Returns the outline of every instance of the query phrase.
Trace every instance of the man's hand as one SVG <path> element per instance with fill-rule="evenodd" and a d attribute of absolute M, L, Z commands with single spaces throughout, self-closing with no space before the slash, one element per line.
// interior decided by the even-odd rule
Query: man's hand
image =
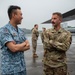
<path fill-rule="evenodd" d="M 25 40 L 26 46 L 30 46 L 29 41 L 27 39 L 26 42 Z"/>
<path fill-rule="evenodd" d="M 14 41 L 11 42 L 14 44 L 16 44 L 16 42 Z"/>

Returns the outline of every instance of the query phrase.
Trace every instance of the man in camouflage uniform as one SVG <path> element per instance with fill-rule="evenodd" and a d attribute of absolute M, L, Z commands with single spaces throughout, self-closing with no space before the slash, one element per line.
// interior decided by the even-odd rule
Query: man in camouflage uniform
<path fill-rule="evenodd" d="M 41 38 L 43 45 L 44 53 L 45 55 L 44 43 L 44 38 L 45 36 L 44 35 L 46 30 L 47 29 L 43 27 L 42 30 L 41 34 Z"/>
<path fill-rule="evenodd" d="M 38 26 L 39 25 L 35 24 L 33 29 L 32 30 L 32 42 L 33 54 L 33 58 L 34 58 L 38 57 L 36 53 L 37 42 L 39 34 L 38 30 Z"/>
<path fill-rule="evenodd" d="M 52 17 L 51 22 L 53 26 L 53 28 L 51 29 L 46 30 L 46 31 L 44 35 L 45 36 L 44 41 L 44 47 L 46 51 L 43 59 L 44 67 L 44 75 L 67 75 L 67 71 L 66 56 L 66 52 L 69 48 L 71 44 L 72 39 L 71 41 L 72 36 L 71 38 L 71 33 L 70 32 L 63 29 L 63 27 L 62 29 L 60 25 L 62 20 L 62 16 L 61 13 L 57 12 L 56 12 L 52 14 Z"/>
<path fill-rule="evenodd" d="M 42 29 L 41 36 L 42 43 L 44 43 L 44 34 L 46 30 L 47 29 L 43 27 Z"/>

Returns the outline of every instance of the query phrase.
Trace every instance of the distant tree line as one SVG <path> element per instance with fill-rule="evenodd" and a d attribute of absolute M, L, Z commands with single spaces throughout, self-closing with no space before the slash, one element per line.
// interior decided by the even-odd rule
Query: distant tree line
<path fill-rule="evenodd" d="M 29 30 L 31 29 L 22 28 L 22 29 L 25 33 L 26 34 L 31 34 L 32 30 L 33 29 Z M 39 33 L 43 32 L 41 31 L 40 29 Z"/>

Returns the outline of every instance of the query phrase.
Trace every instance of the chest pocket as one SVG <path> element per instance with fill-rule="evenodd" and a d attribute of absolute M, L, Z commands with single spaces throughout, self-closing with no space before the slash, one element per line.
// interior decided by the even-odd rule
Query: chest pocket
<path fill-rule="evenodd" d="M 12 33 L 12 37 L 16 43 L 20 43 L 20 41 L 19 37 L 16 33 Z"/>
<path fill-rule="evenodd" d="M 49 36 L 50 40 L 55 40 L 56 39 L 58 35 L 54 32 L 51 32 L 50 34 L 50 38 Z"/>
<path fill-rule="evenodd" d="M 62 38 L 62 33 L 54 32 L 53 31 L 50 37 L 51 40 L 60 41 L 63 37 Z M 58 36 L 59 36 L 59 37 L 58 38 Z"/>
<path fill-rule="evenodd" d="M 67 33 L 61 33 L 57 40 L 62 43 L 63 42 L 67 39 Z"/>
<path fill-rule="evenodd" d="M 25 35 L 26 34 L 20 33 L 19 36 L 20 41 L 23 42 L 26 40 Z"/>
<path fill-rule="evenodd" d="M 21 43 L 25 41 L 26 39 L 24 34 L 22 33 L 18 33 L 20 34 L 13 33 L 12 37 L 14 40 L 15 41 L 17 42 L 15 43 Z"/>
<path fill-rule="evenodd" d="M 25 35 L 23 32 L 18 32 L 18 33 L 14 31 L 11 31 L 11 33 L 9 29 L 9 32 L 10 32 L 13 39 L 16 43 L 21 43 L 25 41 L 26 40 Z"/>

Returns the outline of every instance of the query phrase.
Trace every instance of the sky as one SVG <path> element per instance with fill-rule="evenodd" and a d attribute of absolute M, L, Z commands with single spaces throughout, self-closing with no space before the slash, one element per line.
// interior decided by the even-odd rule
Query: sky
<path fill-rule="evenodd" d="M 59 12 L 63 14 L 64 13 L 75 8 L 75 0 L 0 0 L 0 27 L 4 26 L 5 25 L 9 22 L 9 20 L 7 12 L 9 6 L 12 5 L 17 5 L 21 7 L 21 10 L 23 14 L 23 19 L 21 25 L 18 26 L 21 28 L 32 29 L 34 25 L 34 24 L 38 24 L 39 26 L 39 30 L 42 30 L 42 27 L 50 28 L 53 26 L 50 24 L 41 24 L 41 23 L 50 19 L 51 19 L 51 17 L 53 12 Z M 75 26 L 75 20 L 67 22 L 66 22 L 68 26 Z"/>

